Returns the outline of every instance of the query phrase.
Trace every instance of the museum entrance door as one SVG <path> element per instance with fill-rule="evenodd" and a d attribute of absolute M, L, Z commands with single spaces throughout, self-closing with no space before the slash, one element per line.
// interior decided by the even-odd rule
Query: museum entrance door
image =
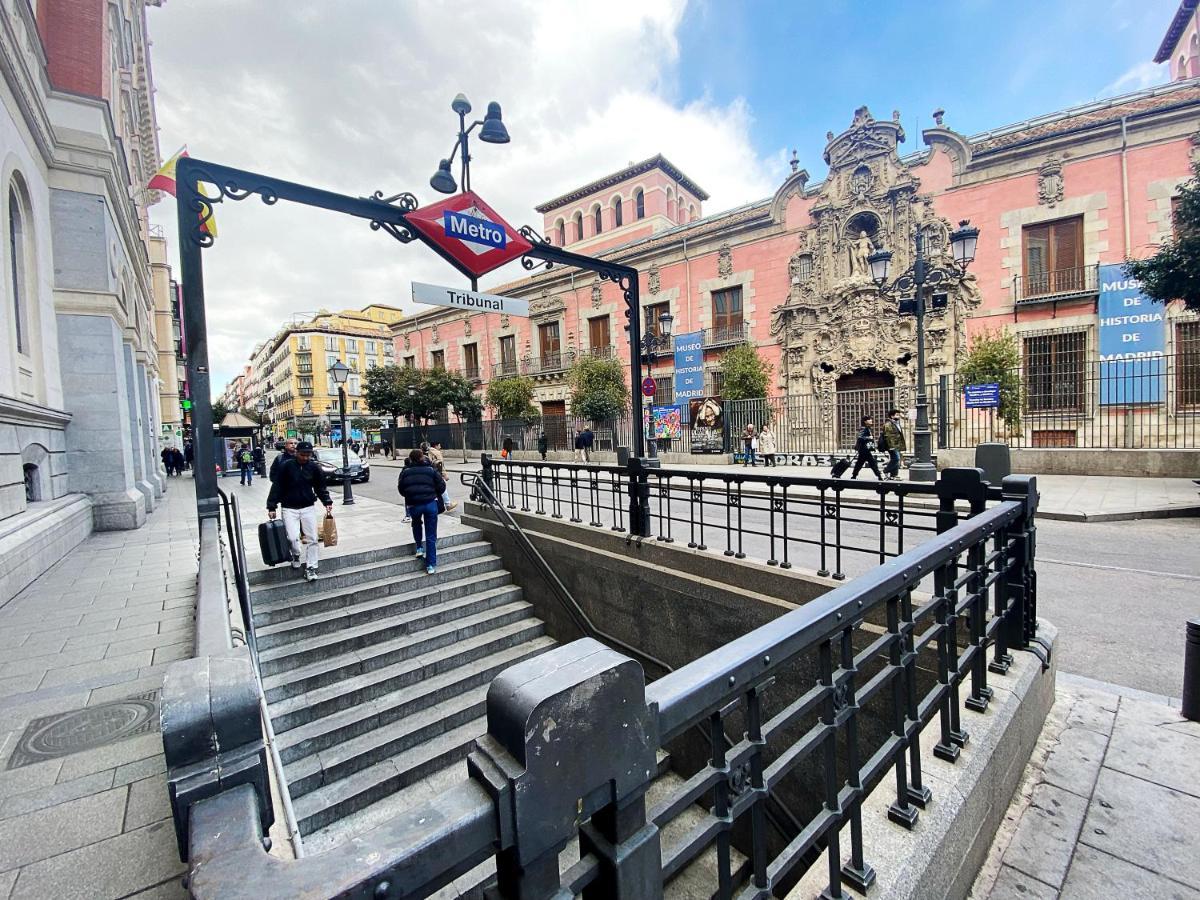
<path fill-rule="evenodd" d="M 872 369 L 860 369 L 839 377 L 836 383 L 836 403 L 838 430 L 838 447 L 844 449 L 853 447 L 860 428 L 861 417 L 868 414 L 874 417 L 876 436 L 887 411 L 895 406 L 895 379 L 891 373 Z"/>

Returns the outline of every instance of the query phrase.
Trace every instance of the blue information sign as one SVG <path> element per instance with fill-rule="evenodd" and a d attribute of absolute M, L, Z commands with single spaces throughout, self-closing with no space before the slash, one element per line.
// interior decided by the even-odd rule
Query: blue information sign
<path fill-rule="evenodd" d="M 1099 322 L 1100 400 L 1101 405 L 1117 405 L 1161 402 L 1165 369 L 1165 317 L 1163 304 L 1144 296 L 1139 282 L 1126 276 L 1120 264 L 1100 266 Z"/>
<path fill-rule="evenodd" d="M 505 228 L 486 219 L 447 209 L 444 213 L 444 231 L 447 236 L 494 248 L 503 249 L 507 244 Z"/>
<path fill-rule="evenodd" d="M 968 385 L 964 387 L 964 393 L 965 407 L 969 409 L 980 408 L 998 408 L 1000 404 L 1000 387 L 998 383 L 983 383 L 981 384 Z"/>
<path fill-rule="evenodd" d="M 683 401 L 704 396 L 703 345 L 703 331 L 674 336 L 675 378 L 674 392 L 676 401 Z"/>

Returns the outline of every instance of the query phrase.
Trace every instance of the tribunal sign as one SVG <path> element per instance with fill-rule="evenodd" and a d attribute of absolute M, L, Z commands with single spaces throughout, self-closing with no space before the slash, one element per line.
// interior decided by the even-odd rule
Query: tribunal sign
<path fill-rule="evenodd" d="M 412 282 L 412 295 L 414 302 L 462 309 L 471 312 L 492 312 L 521 317 L 529 317 L 529 302 L 523 299 L 487 294 L 460 288 L 455 288 L 416 282 Z"/>

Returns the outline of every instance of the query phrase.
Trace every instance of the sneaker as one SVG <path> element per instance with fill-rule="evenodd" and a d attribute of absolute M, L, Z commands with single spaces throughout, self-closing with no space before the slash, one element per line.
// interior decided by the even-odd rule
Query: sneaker
<path fill-rule="evenodd" d="M 424 547 L 418 547 L 415 552 L 415 558 L 424 558 L 426 553 L 426 552 Z"/>
<path fill-rule="evenodd" d="M 290 564 L 293 569 L 299 569 L 301 566 L 300 558 L 299 555 L 293 552 L 290 557 Z"/>
<path fill-rule="evenodd" d="M 436 572 L 436 567 L 432 565 L 426 567 L 426 572 L 429 576 Z"/>
<path fill-rule="evenodd" d="M 457 501 L 453 501 L 448 503 L 446 507 L 447 512 L 454 510 L 458 505 Z"/>
<path fill-rule="evenodd" d="M 312 582 L 317 580 L 318 576 L 318 570 L 314 567 L 306 567 L 304 577 L 307 582 Z"/>

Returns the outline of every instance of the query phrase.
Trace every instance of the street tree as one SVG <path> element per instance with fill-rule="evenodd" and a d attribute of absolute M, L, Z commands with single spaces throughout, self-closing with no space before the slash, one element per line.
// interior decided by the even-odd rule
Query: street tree
<path fill-rule="evenodd" d="M 616 418 L 626 411 L 628 404 L 628 391 L 623 367 L 619 360 L 583 356 L 569 370 L 567 378 L 570 389 L 570 408 L 573 415 L 598 422 Z"/>
<path fill-rule="evenodd" d="M 968 385 L 994 383 L 999 384 L 1000 402 L 998 414 L 1010 431 L 1019 428 L 1022 402 L 1021 359 L 1019 346 L 1015 335 L 1005 330 L 989 330 L 976 334 L 971 340 L 964 361 L 958 368 L 959 389 Z"/>
<path fill-rule="evenodd" d="M 1200 310 L 1200 162 L 1193 163 L 1193 177 L 1181 186 L 1176 202 L 1173 223 L 1173 235 L 1161 244 L 1156 254 L 1143 260 L 1127 260 L 1124 269 L 1126 275 L 1141 282 L 1142 290 L 1147 297 L 1164 302 L 1181 299 L 1189 310 Z"/>
<path fill-rule="evenodd" d="M 723 376 L 722 397 L 728 401 L 763 398 L 767 396 L 773 365 L 762 357 L 755 346 L 747 343 L 733 347 L 722 356 L 719 365 Z"/>
<path fill-rule="evenodd" d="M 225 404 L 223 400 L 216 400 L 211 405 L 213 424 L 219 426 L 224 418 L 230 411 L 229 407 Z"/>
<path fill-rule="evenodd" d="M 540 418 L 540 414 L 532 402 L 534 387 L 533 379 L 526 376 L 514 376 L 494 380 L 488 384 L 485 401 L 487 406 L 494 409 L 498 418 L 505 420 L 522 419 L 528 424 L 532 424 Z"/>
<path fill-rule="evenodd" d="M 422 390 L 435 410 L 453 409 L 463 436 L 463 452 L 465 460 L 466 446 L 464 421 L 477 421 L 481 416 L 483 404 L 481 400 L 474 392 L 472 383 L 460 373 L 442 369 L 434 369 L 426 373 Z"/>
<path fill-rule="evenodd" d="M 398 420 L 401 415 L 411 414 L 412 404 L 407 392 L 408 385 L 413 382 L 413 375 L 418 374 L 417 370 L 395 365 L 386 365 L 367 370 L 364 387 L 364 393 L 368 408 L 376 415 L 385 415 L 391 418 L 392 426 L 392 457 L 396 458 L 396 435 L 398 431 Z"/>

